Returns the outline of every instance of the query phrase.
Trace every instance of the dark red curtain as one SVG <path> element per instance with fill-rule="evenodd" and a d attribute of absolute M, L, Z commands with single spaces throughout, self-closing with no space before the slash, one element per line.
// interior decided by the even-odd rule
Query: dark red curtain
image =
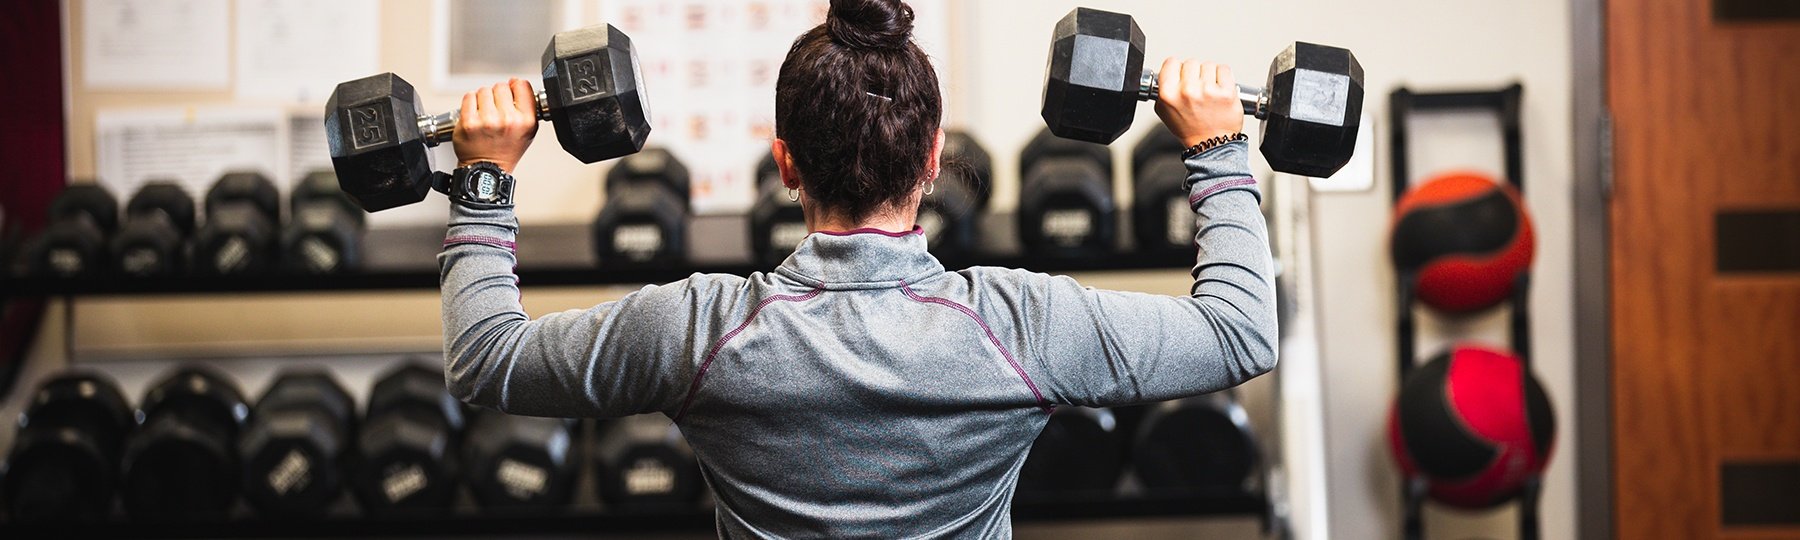
<path fill-rule="evenodd" d="M 0 11 L 0 87 L 0 146 L 0 161 L 9 171 L 0 175 L 0 205 L 5 207 L 4 223 L 0 223 L 0 243 L 18 238 L 42 227 L 49 201 L 66 184 L 64 101 L 63 97 L 61 12 L 58 0 L 10 0 Z M 18 369 L 35 336 L 43 310 L 43 299 L 0 296 L 0 396 L 10 395 Z M 0 264 L 0 287 L 5 287 L 11 264 Z"/>

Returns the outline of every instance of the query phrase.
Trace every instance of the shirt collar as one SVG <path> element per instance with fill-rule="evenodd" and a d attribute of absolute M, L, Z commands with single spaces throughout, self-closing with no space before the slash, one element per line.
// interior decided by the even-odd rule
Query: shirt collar
<path fill-rule="evenodd" d="M 903 281 L 914 282 L 944 271 L 942 264 L 928 252 L 923 230 L 915 226 L 910 232 L 899 233 L 866 228 L 847 231 L 819 231 L 808 235 L 781 265 L 776 272 L 815 287 L 832 290 L 884 288 L 898 287 Z"/>

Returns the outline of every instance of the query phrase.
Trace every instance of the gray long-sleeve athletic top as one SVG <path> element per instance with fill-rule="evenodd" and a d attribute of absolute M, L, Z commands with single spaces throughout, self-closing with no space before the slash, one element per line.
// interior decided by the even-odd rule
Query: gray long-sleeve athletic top
<path fill-rule="evenodd" d="M 1174 297 L 1084 288 L 1071 278 L 983 266 L 949 273 L 928 251 L 922 233 L 814 232 L 774 271 L 743 276 L 698 274 L 671 284 L 645 287 L 615 301 L 531 320 L 519 304 L 514 248 L 517 221 L 511 209 L 454 205 L 440 262 L 447 383 L 454 394 L 471 403 L 521 415 L 607 417 L 659 412 L 672 417 L 695 450 L 716 501 L 717 532 L 726 537 L 1005 538 L 1011 535 L 1010 508 L 1018 471 L 1055 405 L 1110 406 L 1192 396 L 1231 387 L 1272 369 L 1276 360 L 1277 327 L 1270 254 L 1245 144 L 1237 141 L 1187 160 L 1192 206 L 1198 214 L 1197 257 L 1190 296 Z"/>

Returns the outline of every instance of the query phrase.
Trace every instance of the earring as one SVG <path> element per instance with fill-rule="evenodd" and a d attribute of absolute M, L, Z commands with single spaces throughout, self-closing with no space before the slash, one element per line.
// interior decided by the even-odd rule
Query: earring
<path fill-rule="evenodd" d="M 926 188 L 924 191 L 924 195 L 931 195 L 935 190 L 935 179 L 928 183 Z"/>
<path fill-rule="evenodd" d="M 799 198 L 799 190 L 796 188 L 788 188 L 788 197 L 791 202 L 798 202 Z"/>

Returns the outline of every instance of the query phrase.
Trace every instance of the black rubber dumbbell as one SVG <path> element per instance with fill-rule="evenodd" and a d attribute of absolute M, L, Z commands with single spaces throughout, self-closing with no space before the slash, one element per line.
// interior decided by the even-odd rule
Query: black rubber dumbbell
<path fill-rule="evenodd" d="M 336 175 L 330 171 L 316 171 L 307 175 L 290 193 L 289 220 L 282 237 L 281 264 L 287 271 L 308 274 L 330 274 L 359 269 L 362 263 L 365 214 L 339 187 Z"/>
<path fill-rule="evenodd" d="M 476 414 L 466 434 L 465 455 L 466 480 L 477 503 L 486 508 L 547 511 L 559 509 L 570 501 L 573 494 L 578 462 L 575 452 L 573 423 L 569 419 L 516 416 L 483 409 Z"/>
<path fill-rule="evenodd" d="M 210 275 L 235 275 L 265 272 L 275 267 L 278 252 L 279 194 L 272 182 L 258 172 L 234 172 L 223 175 L 208 191 L 205 202 L 206 219 L 194 238 L 192 269 L 198 273 Z"/>
<path fill-rule="evenodd" d="M 448 507 L 454 498 L 459 472 L 458 455 L 465 418 L 461 403 L 447 393 L 442 372 L 420 364 L 408 363 L 392 370 L 378 379 L 371 390 L 363 422 L 357 440 L 361 458 L 351 482 L 354 492 L 364 511 L 374 514 L 433 513 Z"/>
<path fill-rule="evenodd" d="M 1243 113 L 1262 121 L 1260 150 L 1273 170 L 1305 176 L 1329 177 L 1348 162 L 1353 152 L 1360 125 L 1363 94 L 1363 70 L 1354 55 L 1347 49 L 1296 41 L 1272 60 L 1264 88 L 1239 85 L 1237 90 Z M 1157 72 L 1144 66 L 1144 35 L 1130 15 L 1078 7 L 1058 22 L 1053 33 L 1043 94 L 1042 115 L 1050 129 L 1060 136 L 1108 145 L 1129 129 L 1139 101 L 1156 100 L 1161 90 Z"/>
<path fill-rule="evenodd" d="M 594 249 L 600 265 L 605 267 L 666 266 L 680 264 L 686 260 L 687 226 L 689 211 L 690 176 L 687 168 L 667 149 L 653 148 L 622 158 L 605 174 L 604 187 L 607 199 L 592 225 Z"/>
<path fill-rule="evenodd" d="M 187 253 L 187 241 L 195 227 L 195 202 L 185 189 L 173 182 L 159 181 L 147 183 L 139 189 L 127 203 L 124 221 L 111 244 L 113 267 L 119 274 L 138 277 L 167 276 L 182 272 Z"/>
<path fill-rule="evenodd" d="M 241 492 L 240 469 L 237 454 L 238 437 L 252 412 L 235 383 L 217 371 L 199 366 L 184 366 L 152 386 L 141 402 L 138 428 L 131 436 L 124 453 L 122 497 L 128 514 L 135 520 L 220 520 L 226 517 Z"/>
<path fill-rule="evenodd" d="M 105 188 L 93 183 L 74 183 L 67 186 L 51 203 L 48 214 L 49 224 L 26 244 L 22 251 L 24 271 L 31 275 L 59 277 L 99 276 L 107 266 L 108 238 L 116 228 L 118 217 L 118 202 Z"/>
<path fill-rule="evenodd" d="M 1110 495 L 1119 481 L 1125 462 L 1123 437 L 1112 411 L 1105 409 L 1065 406 L 1056 409 L 1047 420 L 1046 426 L 1033 443 L 1027 459 L 1020 472 L 1017 490 L 1020 497 L 1025 499 L 1052 498 L 1072 496 L 1103 497 Z"/>
<path fill-rule="evenodd" d="M 1133 453 L 1133 464 L 1136 476 L 1147 490 L 1166 493 L 1235 495 L 1244 492 L 1259 463 L 1259 449 L 1245 413 L 1241 406 L 1225 392 L 1165 402 L 1151 406 L 1139 428 Z"/>
<path fill-rule="evenodd" d="M 705 488 L 695 455 L 673 422 L 661 414 L 645 414 L 603 421 L 599 427 L 599 438 L 595 450 L 598 495 L 608 506 L 626 511 L 675 511 L 693 509 Z"/>
<path fill-rule="evenodd" d="M 931 193 L 923 195 L 915 222 L 925 234 L 929 250 L 940 259 L 959 261 L 969 256 L 974 249 L 979 218 L 984 211 L 990 191 L 991 159 L 984 149 L 968 134 L 960 131 L 947 131 L 940 159 L 940 175 L 930 186 Z"/>
<path fill-rule="evenodd" d="M 6 461 L 3 496 L 8 515 L 14 520 L 96 520 L 110 514 L 117 484 L 122 445 L 132 426 L 132 412 L 122 392 L 111 379 L 92 373 L 64 373 L 42 383 L 33 394 L 18 422 L 18 429 Z"/>
<path fill-rule="evenodd" d="M 773 266 L 781 264 L 807 235 L 808 231 L 801 205 L 788 197 L 788 190 L 781 182 L 779 171 L 771 154 L 765 154 L 756 167 L 757 196 L 751 210 L 749 231 L 753 257 L 758 265 Z"/>
<path fill-rule="evenodd" d="M 1105 146 L 1060 138 L 1045 129 L 1031 140 L 1021 154 L 1020 169 L 1022 176 L 1017 217 L 1020 240 L 1026 252 L 1033 255 L 1066 258 L 1092 257 L 1112 252 L 1116 245 L 1116 204 L 1113 194 L 1111 153 Z"/>
<path fill-rule="evenodd" d="M 433 188 L 434 175 L 429 148 L 452 139 L 459 111 L 453 110 L 433 116 L 420 116 L 422 108 L 412 85 L 391 72 L 339 84 L 327 100 L 325 122 L 331 158 L 342 188 L 366 211 L 372 212 L 418 202 Z M 542 56 L 542 84 L 536 96 L 538 119 L 551 121 L 563 150 L 586 164 L 631 154 L 641 149 L 650 131 L 650 112 L 632 39 L 608 24 L 555 33 Z"/>
<path fill-rule="evenodd" d="M 355 416 L 354 402 L 344 388 L 327 371 L 311 368 L 283 370 L 256 402 L 253 421 L 249 423 L 237 449 L 244 468 L 244 494 L 247 501 L 263 515 L 292 518 L 321 516 L 346 492 L 344 488 L 351 458 Z"/>
<path fill-rule="evenodd" d="M 1190 195 L 1185 187 L 1188 173 L 1181 156 L 1185 148 L 1175 136 L 1166 129 L 1157 128 L 1151 131 L 1133 148 L 1132 171 L 1133 203 L 1132 213 L 1133 235 L 1138 251 L 1157 253 L 1193 253 L 1197 218 L 1188 201 Z"/>

